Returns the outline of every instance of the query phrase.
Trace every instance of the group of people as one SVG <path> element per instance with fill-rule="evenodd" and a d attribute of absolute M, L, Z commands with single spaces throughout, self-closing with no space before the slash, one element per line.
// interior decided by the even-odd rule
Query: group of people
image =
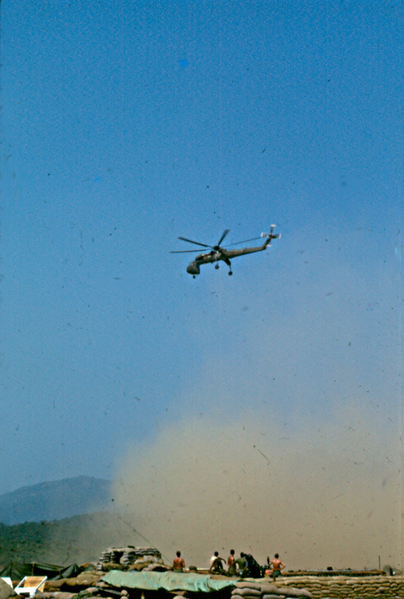
<path fill-rule="evenodd" d="M 250 577 L 259 577 L 263 575 L 262 569 L 251 555 L 241 552 L 239 558 L 235 559 L 235 551 L 231 548 L 229 557 L 227 559 L 227 571 L 225 568 L 226 564 L 226 560 L 220 557 L 216 550 L 210 560 L 209 574 L 219 574 L 231 576 Z M 281 571 L 285 568 L 285 564 L 280 559 L 277 552 L 272 560 L 267 559 L 267 568 L 266 573 L 270 574 L 274 580 L 281 575 Z M 181 552 L 177 551 L 172 566 L 173 571 L 178 572 L 183 572 L 185 565 L 185 561 L 181 556 Z"/>

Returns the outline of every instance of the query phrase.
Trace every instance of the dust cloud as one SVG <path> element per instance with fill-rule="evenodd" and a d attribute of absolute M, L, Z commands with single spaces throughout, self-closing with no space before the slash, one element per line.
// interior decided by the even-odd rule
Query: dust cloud
<path fill-rule="evenodd" d="M 134 526 L 172 561 L 176 550 L 181 550 L 187 565 L 207 566 L 213 551 L 218 550 L 225 558 L 230 548 L 251 553 L 262 565 L 268 556 L 278 551 L 289 569 L 346 568 L 374 568 L 386 564 L 401 568 L 400 397 L 396 355 L 399 350 L 399 326 L 393 310 L 395 286 L 383 271 L 370 282 L 345 263 L 330 272 L 328 260 L 317 260 L 314 274 L 318 290 L 310 278 L 288 297 L 273 295 L 270 304 L 254 291 L 248 301 L 250 309 L 245 312 L 246 292 L 240 305 L 234 295 L 211 306 L 212 318 L 204 319 L 202 306 L 197 306 L 191 331 L 200 352 L 189 388 L 183 385 L 176 409 L 170 404 L 171 424 L 163 424 L 160 415 L 156 437 L 146 445 L 132 444 L 116 470 L 115 502 Z M 220 310 L 226 310 L 225 324 L 218 328 Z M 383 288 L 383 302 L 374 290 Z M 221 340 L 212 350 L 212 339 Z"/>
<path fill-rule="evenodd" d="M 241 415 L 226 423 L 214 417 L 192 417 L 167 426 L 146 446 L 131 446 L 116 475 L 115 502 L 127 521 L 164 554 L 167 560 L 172 560 L 176 550 L 181 549 L 187 565 L 206 566 L 214 549 L 226 558 L 230 548 L 250 553 L 263 565 L 267 555 L 280 554 L 288 569 L 347 568 L 377 568 L 379 563 L 401 567 L 400 497 L 399 469 L 394 457 L 399 454 L 397 436 L 374 426 L 376 414 L 372 414 L 369 405 L 354 402 L 337 410 L 327 423 L 308 417 L 289 429 L 284 424 L 269 416 L 259 418 L 249 415 Z"/>

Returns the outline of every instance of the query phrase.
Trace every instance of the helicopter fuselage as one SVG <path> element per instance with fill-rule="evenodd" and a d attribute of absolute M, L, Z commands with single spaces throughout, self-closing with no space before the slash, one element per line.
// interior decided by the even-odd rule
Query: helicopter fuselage
<path fill-rule="evenodd" d="M 201 265 L 223 261 L 230 267 L 232 266 L 230 260 L 240 256 L 265 250 L 273 237 L 272 235 L 268 235 L 263 245 L 256 247 L 232 250 L 227 250 L 222 247 L 219 251 L 213 250 L 209 252 L 200 254 L 189 264 L 186 271 L 194 276 L 200 274 L 200 267 Z M 217 264 L 216 268 L 218 268 Z"/>

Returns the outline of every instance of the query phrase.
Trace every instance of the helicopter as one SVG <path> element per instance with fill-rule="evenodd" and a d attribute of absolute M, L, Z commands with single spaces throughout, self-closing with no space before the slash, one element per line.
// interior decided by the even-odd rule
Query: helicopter
<path fill-rule="evenodd" d="M 212 248 L 209 252 L 199 254 L 188 266 L 186 270 L 194 278 L 200 274 L 200 266 L 209 263 L 215 264 L 215 269 L 219 269 L 219 261 L 224 261 L 229 267 L 228 275 L 231 276 L 233 274 L 230 259 L 256 252 L 263 251 L 271 244 L 272 239 L 278 238 L 282 235 L 273 233 L 275 225 L 271 225 L 270 234 L 263 233 L 258 237 L 230 244 L 228 247 L 257 240 L 261 238 L 265 238 L 264 242 L 261 246 L 255 247 L 249 247 L 242 249 L 229 250 L 220 246 L 231 229 L 226 229 L 223 233 L 217 244 L 213 246 L 194 241 L 183 237 L 178 237 L 178 239 L 207 248 Z M 172 251 L 169 253 L 186 253 L 197 252 L 201 250 L 180 250 L 176 251 Z"/>

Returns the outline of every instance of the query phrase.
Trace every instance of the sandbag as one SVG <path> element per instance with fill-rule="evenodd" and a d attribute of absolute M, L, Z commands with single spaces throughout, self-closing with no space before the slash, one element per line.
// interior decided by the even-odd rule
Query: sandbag
<path fill-rule="evenodd" d="M 93 585 L 102 577 L 101 573 L 94 571 L 85 571 L 78 574 L 77 579 L 78 583 L 81 585 L 89 585 L 87 586 Z"/>
<path fill-rule="evenodd" d="M 43 595 L 47 592 L 52 592 L 52 591 L 60 589 L 65 583 L 66 579 L 64 578 L 60 578 L 62 579 L 54 580 L 48 580 L 45 582 L 44 591 L 42 594 Z"/>
<path fill-rule="evenodd" d="M 285 595 L 275 594 L 264 594 L 262 597 L 262 599 L 285 599 Z"/>
<path fill-rule="evenodd" d="M 1 578 L 0 579 L 0 599 L 10 599 L 8 598 L 16 595 L 16 593 L 12 587 L 6 582 Z"/>
<path fill-rule="evenodd" d="M 77 599 L 93 599 L 94 595 L 96 595 L 99 593 L 99 589 L 96 587 L 90 587 L 88 588 L 80 591 L 77 595 Z"/>
<path fill-rule="evenodd" d="M 310 591 L 306 589 L 296 589 L 299 593 L 298 597 L 305 597 L 308 599 L 312 599 L 312 595 Z"/>
<path fill-rule="evenodd" d="M 294 598 L 302 597 L 306 597 L 309 599 L 311 599 L 312 595 L 311 594 L 308 590 L 304 589 L 300 589 L 292 587 L 285 587 L 287 586 L 278 588 L 278 591 L 283 594 L 289 597 L 296 597 Z"/>
<path fill-rule="evenodd" d="M 239 589 L 245 589 L 243 588 L 253 589 L 258 591 L 261 592 L 262 585 L 258 583 L 250 582 L 245 582 L 239 581 L 237 582 L 236 583 L 236 588 Z"/>
<path fill-rule="evenodd" d="M 259 599 L 257 598 L 262 596 L 261 595 L 257 596 L 258 595 L 247 595 L 249 594 L 241 595 L 240 595 L 236 593 L 231 595 L 231 599 Z"/>
<path fill-rule="evenodd" d="M 254 586 L 242 587 L 236 587 L 237 591 L 237 594 L 242 596 L 243 597 L 251 596 L 254 597 L 260 597 L 261 595 L 261 590 L 260 588 L 256 588 L 255 585 Z M 233 597 L 233 592 L 232 595 Z"/>
<path fill-rule="evenodd" d="M 272 594 L 279 595 L 279 588 L 274 584 L 268 583 L 266 583 L 261 586 L 261 591 L 263 595 L 266 594 L 270 595 Z"/>

